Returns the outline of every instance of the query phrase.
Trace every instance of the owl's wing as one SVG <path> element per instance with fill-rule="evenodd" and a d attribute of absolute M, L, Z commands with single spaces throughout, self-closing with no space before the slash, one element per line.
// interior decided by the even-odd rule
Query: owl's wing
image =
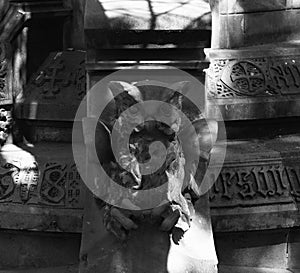
<path fill-rule="evenodd" d="M 200 119 L 195 121 L 189 126 L 185 128 L 181 131 L 179 136 L 181 141 L 185 159 L 186 159 L 185 170 L 185 176 L 184 187 L 191 188 L 193 192 L 196 196 L 200 196 L 199 188 L 201 180 L 204 175 L 206 171 L 207 165 L 210 155 L 210 153 L 217 139 L 218 129 L 218 123 L 213 120 Z"/>
<path fill-rule="evenodd" d="M 209 158 L 210 153 L 217 139 L 218 131 L 218 123 L 214 120 L 210 120 L 202 119 L 196 121 L 192 123 L 195 129 L 197 137 L 198 143 L 199 141 L 200 156 L 204 159 L 208 160 Z"/>
<path fill-rule="evenodd" d="M 114 157 L 111 145 L 111 136 L 110 132 L 108 128 L 103 122 L 99 121 L 97 123 L 95 135 L 95 140 L 96 152 L 99 160 L 101 164 L 105 163 L 109 163 L 112 161 L 114 161 Z"/>

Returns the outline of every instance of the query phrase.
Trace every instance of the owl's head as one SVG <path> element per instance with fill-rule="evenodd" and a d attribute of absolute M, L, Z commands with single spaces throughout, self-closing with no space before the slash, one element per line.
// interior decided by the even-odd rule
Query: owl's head
<path fill-rule="evenodd" d="M 190 85 L 188 81 L 177 82 L 173 84 L 167 84 L 149 80 L 145 81 L 133 83 L 129 83 L 122 81 L 113 81 L 109 83 L 109 89 L 112 93 L 114 97 L 115 107 L 115 117 L 118 118 L 126 112 L 126 119 L 129 121 L 133 121 L 139 123 L 141 128 L 149 127 L 147 128 L 150 129 L 154 126 L 159 129 L 164 130 L 169 133 L 172 131 L 177 132 L 181 125 L 181 113 L 184 94 L 187 93 Z M 166 126 L 167 123 L 170 126 Z"/>

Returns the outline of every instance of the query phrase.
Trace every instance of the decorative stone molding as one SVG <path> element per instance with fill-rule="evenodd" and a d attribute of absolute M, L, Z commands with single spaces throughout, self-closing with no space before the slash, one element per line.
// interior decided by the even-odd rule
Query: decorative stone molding
<path fill-rule="evenodd" d="M 28 205 L 44 205 L 59 208 L 75 208 L 80 209 L 83 207 L 82 200 L 82 184 L 81 179 L 74 162 L 66 156 L 64 158 L 36 160 L 34 155 L 13 145 L 6 145 L 1 154 L 0 165 L 0 204 L 9 203 Z M 61 150 L 62 153 L 66 153 L 66 148 L 52 146 L 52 150 Z"/>
<path fill-rule="evenodd" d="M 0 43 L 0 104 L 2 105 L 7 104 L 11 104 L 12 102 L 12 90 L 11 73 L 12 67 L 11 69 L 11 64 L 9 56 L 9 47 L 7 43 Z"/>
<path fill-rule="evenodd" d="M 251 119 L 280 117 L 291 116 L 300 116 L 300 111 L 298 110 L 300 101 L 300 51 L 295 46 L 287 45 L 279 45 L 278 47 L 270 46 L 252 47 L 252 48 L 236 50 L 210 50 L 209 55 L 211 63 L 207 73 L 207 88 L 208 110 L 210 115 L 214 115 L 214 107 L 219 106 L 224 115 L 224 119 Z"/>
<path fill-rule="evenodd" d="M 300 170 L 297 166 L 291 167 L 284 166 L 278 162 L 277 164 L 268 162 L 260 162 L 261 166 L 251 165 L 251 164 L 239 167 L 225 167 L 213 187 L 210 194 L 211 207 L 218 208 L 244 206 L 250 206 L 276 204 L 300 202 Z"/>
<path fill-rule="evenodd" d="M 80 176 L 72 159 L 71 144 L 48 144 L 39 144 L 33 148 L 29 148 L 25 146 L 18 147 L 11 144 L 7 144 L 3 146 L 0 156 L 0 211 L 1 219 L 0 224 L 2 228 L 61 232 L 59 231 L 72 232 L 81 232 L 84 189 Z"/>
<path fill-rule="evenodd" d="M 239 60 L 213 60 L 210 72 L 214 75 L 207 79 L 211 82 L 209 83 L 208 96 L 211 98 L 223 98 L 246 97 L 265 96 L 263 97 L 276 96 L 300 95 L 300 71 L 299 56 L 288 56 L 290 57 L 258 58 Z"/>
<path fill-rule="evenodd" d="M 33 76 L 26 88 L 24 98 L 18 98 L 18 106 L 17 117 L 22 119 L 37 120 L 48 120 L 73 121 L 77 109 L 79 104 L 85 95 L 86 89 L 85 64 L 85 52 L 81 51 L 66 51 L 64 52 L 57 52 L 51 53 L 39 70 Z"/>

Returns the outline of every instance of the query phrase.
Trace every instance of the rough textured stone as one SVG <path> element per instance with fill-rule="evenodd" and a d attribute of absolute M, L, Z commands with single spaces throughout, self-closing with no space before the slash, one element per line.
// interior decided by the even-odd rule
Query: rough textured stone
<path fill-rule="evenodd" d="M 64 1 L 65 6 L 73 10 L 73 16 L 65 23 L 64 30 L 64 48 L 73 48 L 77 50 L 84 49 L 85 49 L 84 34 L 84 10 L 86 2 L 86 0 L 68 0 Z"/>
<path fill-rule="evenodd" d="M 300 135 L 295 135 L 283 136 L 272 139 L 257 139 L 238 141 L 228 141 L 226 159 L 221 174 L 212 188 L 210 193 L 214 231 L 235 231 L 265 229 L 275 229 L 279 226 L 288 228 L 299 225 L 299 211 L 298 206 L 300 189 L 298 169 L 300 157 Z M 218 152 L 218 145 L 216 145 L 215 152 Z"/>
<path fill-rule="evenodd" d="M 233 273 L 231 272 L 238 273 L 290 273 L 291 271 L 287 269 L 273 268 L 254 267 L 250 267 L 234 266 L 223 266 L 221 265 L 218 267 L 219 271 L 217 272 L 222 273 Z M 300 272 L 295 271 L 292 273 L 298 273 Z"/>
<path fill-rule="evenodd" d="M 299 91 L 299 85 L 300 77 L 298 72 L 299 66 L 299 52 L 298 43 L 290 42 L 270 45 L 250 47 L 242 50 L 213 50 L 209 52 L 211 64 L 207 74 L 207 88 L 208 98 L 207 102 L 208 116 L 216 119 L 218 108 L 222 114 L 224 120 L 234 120 L 255 119 L 296 116 L 300 116 L 299 107 L 300 102 Z"/>
<path fill-rule="evenodd" d="M 215 239 L 217 252 L 219 261 L 219 265 L 235 266 L 271 268 L 286 269 L 287 267 L 287 258 L 286 258 L 288 234 L 288 230 L 277 230 L 273 231 L 258 231 L 252 232 L 230 233 L 219 233 L 215 234 Z"/>
<path fill-rule="evenodd" d="M 24 269 L 4 270 L 0 270 L 0 273 L 78 273 L 78 266 L 76 265 L 74 265 L 69 266 L 55 267 L 41 268 L 37 268 L 33 269 L 33 268 L 28 269 Z"/>
<path fill-rule="evenodd" d="M 287 10 L 282 10 L 267 12 L 241 13 L 228 15 L 229 14 L 220 14 L 213 12 L 215 21 L 213 24 L 213 32 L 218 33 L 213 35 L 213 39 L 212 44 L 213 48 L 235 48 L 244 47 L 268 43 L 276 43 L 300 39 L 299 38 L 300 35 L 299 30 L 299 22 L 297 19 L 300 13 L 299 9 L 291 9 Z"/>
<path fill-rule="evenodd" d="M 74 163 L 71 146 L 67 144 L 57 144 L 43 143 L 34 147 L 26 146 L 18 146 L 10 144 L 4 146 L 0 154 L 0 158 L 2 175 L 0 181 L 1 192 L 0 201 L 1 227 L 6 229 L 45 230 L 64 232 L 81 232 L 82 202 L 84 189 L 81 180 Z"/>
<path fill-rule="evenodd" d="M 24 269 L 29 268 L 33 270 L 38 268 L 71 265 L 78 263 L 78 259 L 80 243 L 80 234 L 70 234 L 66 233 L 62 235 L 54 234 L 50 233 L 26 232 L 17 231 L 19 232 L 5 231 L 3 229 L 0 233 L 1 250 L 0 251 L 0 269 L 6 272 L 10 270 L 23 268 Z"/>
<path fill-rule="evenodd" d="M 251 0 L 253 1 L 245 0 L 221 0 L 220 3 L 220 13 L 223 14 L 245 13 L 254 12 L 274 11 L 277 10 L 284 10 L 287 8 L 287 4 L 288 0 L 275 0 L 269 1 Z"/>
<path fill-rule="evenodd" d="M 249 46 L 255 44 L 272 43 L 295 40 L 299 39 L 300 35 L 299 28 L 300 30 L 300 23 L 298 19 L 300 14 L 300 10 L 283 10 L 281 11 L 269 12 L 263 13 L 249 14 L 245 14 L 245 32 L 244 39 L 245 41 L 244 46 Z"/>
<path fill-rule="evenodd" d="M 300 229 L 298 228 L 294 228 L 296 229 L 291 229 L 289 234 L 288 253 L 288 268 L 292 271 L 296 270 L 300 271 L 300 259 L 299 261 L 300 253 Z"/>
<path fill-rule="evenodd" d="M 75 114 L 80 103 L 86 93 L 85 67 L 84 65 L 85 53 L 82 51 L 67 51 L 63 52 L 52 52 L 34 75 L 28 84 L 27 84 L 25 92 L 17 98 L 16 113 L 17 118 L 21 119 L 40 120 L 73 121 Z"/>
<path fill-rule="evenodd" d="M 84 225 L 80 259 L 81 261 L 81 273 L 103 272 L 103 273 L 124 271 L 125 272 L 148 272 L 145 271 L 163 273 L 169 268 L 169 272 L 181 273 L 186 271 L 197 272 L 201 269 L 206 273 L 216 272 L 215 261 L 209 233 L 209 227 L 204 227 L 210 223 L 203 219 L 207 216 L 202 216 L 194 221 L 196 225 L 192 227 L 189 234 L 186 234 L 188 242 L 183 249 L 171 242 L 168 233 L 160 231 L 157 226 L 149 224 L 148 219 L 141 220 L 140 227 L 137 231 L 132 231 L 128 241 L 122 243 L 111 234 L 107 232 L 103 224 L 103 206 L 97 205 L 93 198 L 87 198 L 84 216 Z M 198 204 L 203 212 L 203 206 L 207 206 L 204 199 Z M 198 220 L 201 224 L 201 233 L 197 226 Z"/>

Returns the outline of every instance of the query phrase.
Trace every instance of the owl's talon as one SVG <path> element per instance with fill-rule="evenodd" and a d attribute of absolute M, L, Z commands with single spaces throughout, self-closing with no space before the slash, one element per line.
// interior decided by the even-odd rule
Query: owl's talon
<path fill-rule="evenodd" d="M 124 215 L 121 211 L 116 208 L 112 208 L 110 214 L 111 212 L 111 216 L 115 218 L 126 230 L 137 229 L 138 227 L 131 219 Z"/>
<path fill-rule="evenodd" d="M 180 214 L 179 210 L 175 210 L 164 219 L 161 225 L 160 229 L 163 231 L 170 231 L 175 225 L 178 221 L 179 217 L 180 219 Z"/>

